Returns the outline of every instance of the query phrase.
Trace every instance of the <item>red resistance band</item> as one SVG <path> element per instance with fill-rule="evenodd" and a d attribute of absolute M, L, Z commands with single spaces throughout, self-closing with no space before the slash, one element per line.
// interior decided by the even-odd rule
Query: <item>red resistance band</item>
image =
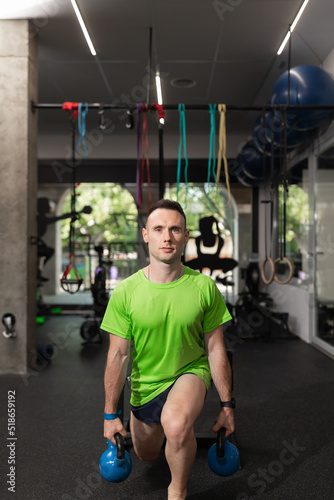
<path fill-rule="evenodd" d="M 164 114 L 163 105 L 157 104 L 158 103 L 153 103 L 152 106 L 152 108 L 157 110 L 158 112 L 158 119 L 161 120 L 159 119 L 164 119 Z"/>
<path fill-rule="evenodd" d="M 62 108 L 64 110 L 69 111 L 73 110 L 72 117 L 73 119 L 77 119 L 78 115 L 78 109 L 79 103 L 71 102 L 64 102 Z"/>

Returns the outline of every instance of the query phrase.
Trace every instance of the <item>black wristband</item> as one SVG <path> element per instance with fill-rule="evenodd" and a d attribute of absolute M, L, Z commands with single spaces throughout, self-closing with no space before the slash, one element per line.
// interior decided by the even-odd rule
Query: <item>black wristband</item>
<path fill-rule="evenodd" d="M 221 408 L 226 407 L 234 409 L 236 406 L 235 399 L 233 398 L 230 399 L 232 400 L 224 402 L 220 401 L 220 404 Z"/>

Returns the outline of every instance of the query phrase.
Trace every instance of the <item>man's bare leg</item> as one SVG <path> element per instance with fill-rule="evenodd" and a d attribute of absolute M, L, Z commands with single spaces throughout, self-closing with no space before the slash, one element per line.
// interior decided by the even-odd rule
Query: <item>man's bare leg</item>
<path fill-rule="evenodd" d="M 165 437 L 163 429 L 161 425 L 148 425 L 138 420 L 131 411 L 130 422 L 130 428 L 133 446 L 138 458 L 145 461 L 154 461 L 159 455 Z"/>
<path fill-rule="evenodd" d="M 169 394 L 161 415 L 161 422 L 167 439 L 165 451 L 166 457 L 171 473 L 171 482 L 168 489 L 168 500 L 176 500 L 185 499 L 187 494 L 187 484 L 189 475 L 196 455 L 197 445 L 196 439 L 194 433 L 194 424 L 200 413 L 203 407 L 206 393 L 206 388 L 204 383 L 198 376 L 191 374 L 184 374 L 177 380 Z"/>

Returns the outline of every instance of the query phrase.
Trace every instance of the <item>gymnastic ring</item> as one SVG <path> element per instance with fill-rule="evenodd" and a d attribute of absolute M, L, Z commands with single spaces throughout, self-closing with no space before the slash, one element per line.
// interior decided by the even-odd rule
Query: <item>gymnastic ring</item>
<path fill-rule="evenodd" d="M 281 261 L 285 261 L 288 265 L 289 269 L 289 273 L 288 277 L 284 280 L 280 280 L 277 276 L 275 270 L 275 275 L 274 277 L 275 281 L 281 284 L 285 284 L 289 282 L 291 279 L 293 275 L 293 268 L 292 264 L 288 258 L 284 256 L 283 258 L 279 257 L 275 260 L 274 265 L 276 270 L 276 264 Z"/>
<path fill-rule="evenodd" d="M 270 257 L 266 257 L 262 264 L 261 269 L 261 275 L 262 279 L 265 284 L 270 284 L 274 280 L 275 274 L 275 266 L 273 261 Z M 265 266 L 267 262 L 269 262 L 271 270 L 271 273 L 269 279 L 266 277 L 265 272 Z"/>

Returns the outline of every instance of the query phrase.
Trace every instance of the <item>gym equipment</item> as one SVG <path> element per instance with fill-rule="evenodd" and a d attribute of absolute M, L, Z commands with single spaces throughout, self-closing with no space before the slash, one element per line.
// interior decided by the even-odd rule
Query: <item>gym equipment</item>
<path fill-rule="evenodd" d="M 242 149 L 238 157 L 241 164 L 241 169 L 242 173 L 249 179 L 257 181 L 258 183 L 267 179 L 270 175 L 271 169 L 270 171 L 271 165 L 270 158 L 261 154 L 255 147 L 254 142 L 248 142 Z"/>
<path fill-rule="evenodd" d="M 124 438 L 119 433 L 115 433 L 116 446 L 109 440 L 107 440 L 108 444 L 108 449 L 102 455 L 99 462 L 99 470 L 102 477 L 107 481 L 117 483 L 124 481 L 130 474 L 132 469 L 132 461 L 129 453 L 125 450 L 124 443 Z"/>
<path fill-rule="evenodd" d="M 297 147 L 301 145 L 309 136 L 309 130 L 299 130 L 294 126 L 289 126 L 289 122 L 290 116 L 293 121 L 294 119 L 294 110 L 286 114 L 286 120 L 283 119 L 283 113 L 277 110 L 273 114 L 272 126 L 271 135 L 272 133 L 271 140 L 275 148 L 279 147 L 281 140 L 282 135 L 286 132 L 286 143 L 287 149 L 292 149 Z"/>
<path fill-rule="evenodd" d="M 272 155 L 272 141 L 271 137 L 272 123 L 272 114 L 269 110 L 258 117 L 254 124 L 253 133 L 253 142 L 255 147 L 262 153 L 266 155 Z"/>
<path fill-rule="evenodd" d="M 2 332 L 4 337 L 9 339 L 10 338 L 15 338 L 16 336 L 15 326 L 16 320 L 15 316 L 11 313 L 5 313 L 2 317 L 2 322 L 5 327 L 5 331 Z"/>
<path fill-rule="evenodd" d="M 265 244 L 265 258 L 262 263 L 261 270 L 261 275 L 262 279 L 265 284 L 270 284 L 274 280 L 275 272 L 275 267 L 274 263 L 272 259 L 268 254 L 267 247 L 267 211 L 265 206 L 265 228 L 264 232 Z M 270 240 L 271 242 L 272 234 L 273 209 L 273 200 L 262 200 L 261 203 L 266 204 L 270 204 L 271 211 L 270 226 Z M 267 264 L 269 264 L 270 272 L 269 276 L 266 275 L 266 270 Z"/>
<path fill-rule="evenodd" d="M 208 464 L 211 470 L 216 474 L 224 477 L 233 475 L 239 468 L 240 459 L 239 454 L 238 448 L 227 439 L 229 438 L 225 438 L 225 434 L 226 430 L 222 427 L 217 434 L 217 442 L 211 446 L 208 452 Z"/>
<path fill-rule="evenodd" d="M 286 124 L 283 119 L 282 114 L 279 110 L 276 110 L 272 113 L 268 111 L 263 116 L 259 116 L 256 121 L 253 130 L 253 141 L 256 148 L 262 153 L 269 156 L 278 149 L 280 144 L 282 135 L 285 127 L 287 127 L 286 133 L 287 137 L 287 148 L 292 149 L 298 147 L 307 139 L 309 135 L 308 131 L 304 131 L 298 130 L 289 126 L 289 120 Z M 293 121 L 294 116 L 293 111 L 287 114 L 287 121 L 290 115 Z"/>
<path fill-rule="evenodd" d="M 334 101 L 334 80 L 328 73 L 319 67 L 308 65 L 294 67 L 284 73 L 279 77 L 274 86 L 272 91 L 271 100 L 271 105 L 295 105 L 306 106 L 310 105 L 314 106 L 333 105 Z M 318 127 L 321 122 L 331 115 L 331 110 L 312 110 L 308 111 L 304 110 L 291 110 L 288 117 L 288 125 L 299 130 L 310 130 Z"/>
<path fill-rule="evenodd" d="M 98 255 L 98 265 L 95 271 L 94 281 L 91 285 L 91 290 L 94 303 L 93 302 L 94 317 L 90 318 L 88 317 L 80 327 L 80 334 L 86 343 L 102 343 L 102 337 L 100 331 L 100 321 L 96 318 L 102 318 L 104 314 L 110 298 L 107 289 L 106 280 L 113 262 L 110 258 L 110 251 L 108 250 L 108 259 L 103 259 L 104 249 L 103 245 L 99 245 L 94 247 L 94 248 Z"/>
<path fill-rule="evenodd" d="M 69 263 L 62 276 L 61 281 L 61 286 L 63 290 L 69 293 L 73 294 L 78 292 L 83 281 L 82 277 L 77 269 L 75 262 L 75 256 L 72 244 L 70 238 L 70 246 L 73 252 L 74 253 L 70 252 L 69 257 Z"/>
<path fill-rule="evenodd" d="M 230 205 L 231 199 L 231 194 L 229 182 L 229 175 L 227 162 L 226 155 L 226 104 L 218 104 L 218 110 L 220 114 L 219 139 L 219 144 L 217 164 L 217 171 L 216 175 L 217 189 L 218 191 L 218 182 L 220 181 L 221 165 L 223 159 L 224 166 L 225 180 L 228 193 L 228 200 L 226 204 L 222 207 L 225 208 Z"/>
<path fill-rule="evenodd" d="M 185 162 L 184 175 L 186 188 L 185 199 L 185 208 L 187 205 L 188 183 L 188 162 L 186 146 L 186 127 L 185 108 L 185 104 L 179 104 L 178 108 L 179 112 L 179 146 L 178 153 L 177 176 L 177 201 L 179 201 L 180 176 L 181 174 L 181 165 L 182 147 L 183 145 L 183 150 Z"/>
<path fill-rule="evenodd" d="M 260 274 L 257 254 L 251 254 L 250 259 L 250 263 L 246 269 L 241 269 L 243 277 L 244 274 L 247 290 L 240 293 L 238 300 L 234 309 L 236 320 L 231 332 L 241 339 L 256 339 L 261 337 L 266 341 L 270 341 L 277 337 L 281 339 L 296 340 L 299 338 L 291 333 L 288 325 L 289 313 L 274 311 L 274 302 L 268 293 L 259 292 Z"/>
<path fill-rule="evenodd" d="M 78 292 L 83 281 L 83 279 L 77 269 L 75 262 L 75 222 L 78 218 L 78 212 L 76 212 L 76 198 L 77 196 L 76 189 L 80 183 L 76 183 L 75 140 L 75 120 L 78 116 L 78 111 L 74 111 L 71 116 L 72 146 L 72 184 L 71 207 L 71 213 L 69 237 L 69 263 L 63 274 L 63 275 L 60 281 L 64 291 L 73 294 Z M 87 214 L 91 213 L 92 210 L 90 206 L 85 206 L 82 211 Z M 88 109 L 88 105 L 86 103 L 86 113 Z M 81 106 L 77 106 L 80 108 L 80 117 L 81 115 Z"/>
<path fill-rule="evenodd" d="M 287 284 L 291 279 L 293 275 L 293 267 L 291 262 L 286 256 L 286 205 L 288 190 L 287 165 L 286 142 L 286 135 L 285 133 L 284 141 L 283 170 L 283 198 L 282 207 L 281 224 L 279 224 L 280 240 L 280 257 L 277 258 L 274 263 L 275 269 L 275 274 L 274 278 L 278 283 L 283 284 Z M 278 274 L 284 274 L 279 272 L 285 267 L 289 270 L 285 278 L 278 277 Z M 279 189 L 278 191 L 278 202 L 279 200 Z"/>
<path fill-rule="evenodd" d="M 82 104 L 80 101 L 78 108 L 78 124 L 79 138 L 77 146 L 77 151 L 80 156 L 86 157 L 88 154 L 88 152 L 85 141 L 86 125 L 85 118 L 86 120 L 86 115 L 88 111 L 88 105 L 86 102 L 83 110 L 82 108 Z M 82 146 L 82 151 L 80 150 L 80 146 Z"/>
<path fill-rule="evenodd" d="M 210 103 L 209 107 L 210 119 L 210 142 L 208 163 L 207 178 L 207 184 L 209 185 L 212 179 L 217 186 L 216 167 L 216 132 L 215 121 L 216 105 L 211 105 Z M 215 212 L 218 208 L 213 205 L 210 198 L 209 193 L 206 192 L 210 208 Z M 216 202 L 218 198 L 218 192 L 216 192 Z"/>
<path fill-rule="evenodd" d="M 88 318 L 82 324 L 80 328 L 80 334 L 83 339 L 87 342 L 97 343 L 101 343 L 102 342 L 100 330 L 100 325 L 99 321 L 95 318 Z"/>

